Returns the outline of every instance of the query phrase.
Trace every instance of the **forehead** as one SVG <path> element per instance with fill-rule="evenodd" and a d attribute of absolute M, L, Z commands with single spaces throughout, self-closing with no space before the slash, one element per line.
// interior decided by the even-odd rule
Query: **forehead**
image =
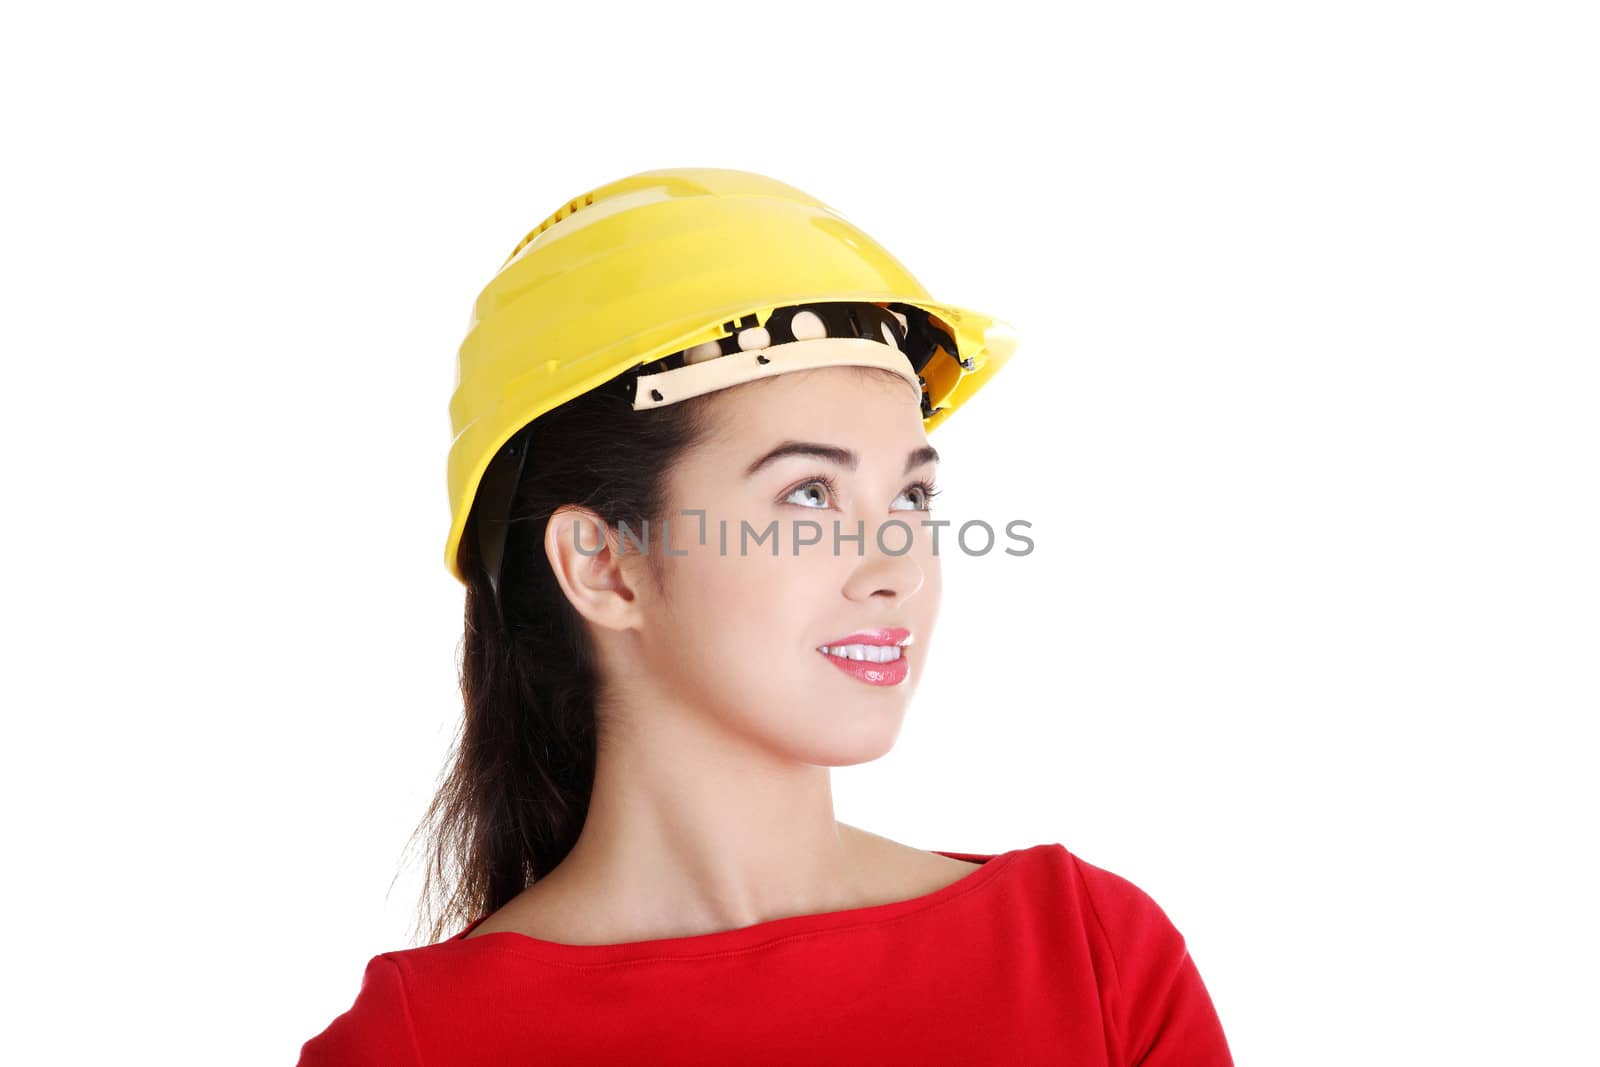
<path fill-rule="evenodd" d="M 857 451 L 868 465 L 877 457 L 890 457 L 901 463 L 907 453 L 927 442 L 919 397 L 902 379 L 845 366 L 796 371 L 727 388 L 702 398 L 708 427 L 698 447 L 685 455 L 681 473 L 688 478 L 698 473 L 715 478 L 743 477 L 743 469 L 762 452 L 784 440 L 820 441 Z"/>
<path fill-rule="evenodd" d="M 833 427 L 890 439 L 923 436 L 920 397 L 903 380 L 865 368 L 844 366 L 795 371 L 723 389 L 705 398 L 707 414 L 725 437 L 757 438 Z"/>

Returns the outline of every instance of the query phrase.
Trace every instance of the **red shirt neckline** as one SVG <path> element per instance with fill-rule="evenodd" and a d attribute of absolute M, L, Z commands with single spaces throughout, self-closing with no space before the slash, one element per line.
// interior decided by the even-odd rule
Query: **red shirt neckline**
<path fill-rule="evenodd" d="M 739 928 L 705 934 L 600 945 L 574 945 L 544 940 L 514 931 L 494 931 L 467 940 L 465 936 L 489 917 L 481 916 L 444 943 L 451 945 L 494 947 L 550 962 L 572 965 L 603 966 L 648 960 L 702 958 L 766 947 L 781 941 L 902 919 L 947 904 L 992 882 L 1020 856 L 1056 846 L 1037 845 L 997 854 L 931 850 L 945 856 L 975 863 L 978 869 L 930 893 L 903 900 L 843 910 L 784 917 Z"/>

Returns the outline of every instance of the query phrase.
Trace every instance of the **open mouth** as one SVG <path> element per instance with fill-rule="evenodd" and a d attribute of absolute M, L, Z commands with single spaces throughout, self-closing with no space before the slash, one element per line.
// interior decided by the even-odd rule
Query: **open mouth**
<path fill-rule="evenodd" d="M 902 683 L 908 675 L 908 657 L 900 645 L 845 645 L 841 646 L 822 646 L 818 649 L 830 663 L 858 680 L 872 685 L 893 686 Z"/>

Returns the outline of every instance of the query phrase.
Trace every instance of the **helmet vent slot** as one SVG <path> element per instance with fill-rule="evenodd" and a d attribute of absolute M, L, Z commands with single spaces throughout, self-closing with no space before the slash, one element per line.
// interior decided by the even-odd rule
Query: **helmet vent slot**
<path fill-rule="evenodd" d="M 507 258 L 507 262 L 513 259 L 536 238 L 547 229 L 575 213 L 582 208 L 594 204 L 593 192 L 578 198 L 574 198 L 540 223 L 537 227 L 526 235 Z"/>

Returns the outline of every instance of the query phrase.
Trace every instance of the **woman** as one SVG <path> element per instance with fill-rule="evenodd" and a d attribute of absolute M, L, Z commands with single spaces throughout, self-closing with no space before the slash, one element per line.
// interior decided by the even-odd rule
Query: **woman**
<path fill-rule="evenodd" d="M 445 561 L 466 587 L 463 735 L 451 774 L 429 813 L 437 838 L 430 874 L 453 887 L 429 945 L 374 956 L 352 1007 L 302 1047 L 301 1065 L 945 1063 L 1230 1064 L 1222 1029 L 1181 935 L 1140 889 L 1050 843 L 996 854 L 920 850 L 835 820 L 828 768 L 871 761 L 890 750 L 929 653 L 940 594 L 939 552 L 929 510 L 937 459 L 926 435 L 991 377 L 1016 345 L 1005 323 L 934 301 L 890 254 L 819 201 L 772 179 L 736 170 L 686 169 L 639 173 L 572 200 L 526 237 L 481 296 L 460 359 L 449 473 L 454 516 Z"/>

